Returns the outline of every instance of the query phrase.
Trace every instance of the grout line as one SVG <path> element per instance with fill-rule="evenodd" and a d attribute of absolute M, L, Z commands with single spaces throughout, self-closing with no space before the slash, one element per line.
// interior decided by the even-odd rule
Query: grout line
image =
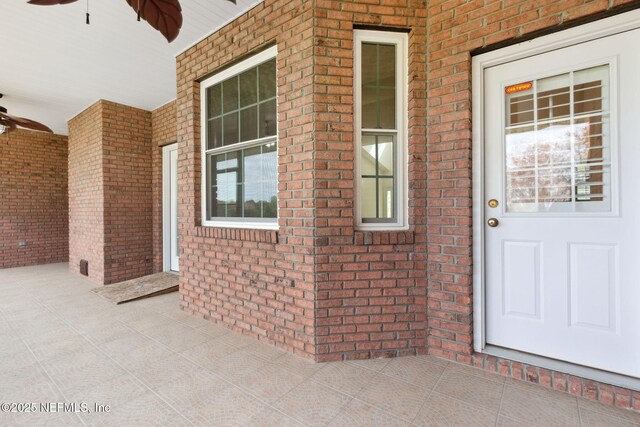
<path fill-rule="evenodd" d="M 307 378 L 311 381 L 317 384 L 321 384 L 323 386 L 327 387 L 332 390 L 336 391 L 349 397 L 346 403 L 340 407 L 340 408 L 336 413 L 325 425 L 330 425 L 337 417 L 345 411 L 346 407 L 352 403 L 356 398 L 356 393 L 352 394 L 339 390 L 330 385 L 324 384 L 318 381 L 313 379 L 314 373 L 311 377 Z M 373 379 L 377 377 L 377 374 L 374 374 L 358 392 L 359 393 L 367 387 L 373 380 Z"/>
<path fill-rule="evenodd" d="M 450 365 L 450 362 L 447 362 L 444 367 L 438 379 L 434 385 L 429 392 L 427 396 L 416 413 L 416 415 L 412 418 L 411 423 L 411 424 L 416 425 L 416 419 L 431 397 L 444 376 L 447 369 Z"/>
<path fill-rule="evenodd" d="M 211 369 L 184 355 L 154 338 L 134 329 L 130 326 L 120 320 L 117 320 L 126 327 L 152 341 L 156 343 L 192 364 L 206 371 L 215 377 L 233 387 L 246 393 L 257 401 L 295 421 L 302 422 L 274 406 L 263 398 L 251 392 L 251 390 L 235 383 L 231 380 L 224 377 Z M 266 365 L 271 364 L 282 366 L 272 361 L 261 359 L 259 360 L 266 362 Z M 306 377 L 298 384 L 285 394 L 287 394 L 297 387 L 309 377 Z M 261 368 L 258 368 L 254 371 L 248 372 L 239 378 L 238 379 L 255 372 Z M 219 337 L 211 337 L 212 339 L 206 342 L 214 341 Z M 236 350 L 237 352 L 245 347 L 237 347 Z M 223 333 L 220 337 L 228 335 Z M 223 358 L 229 356 L 228 354 L 222 357 Z M 279 399 L 273 403 L 275 403 L 281 399 Z"/>
<path fill-rule="evenodd" d="M 496 416 L 495 424 L 493 424 L 497 427 L 502 413 L 502 408 L 505 394 L 506 386 L 506 378 L 503 383 L 502 392 L 499 406 L 497 415 Z"/>
<path fill-rule="evenodd" d="M 43 307 L 66 324 L 87 342 L 98 350 L 103 355 L 107 357 L 112 362 L 144 386 L 179 415 L 185 419 L 189 424 L 194 425 L 190 420 L 169 402 L 157 393 L 143 381 L 127 369 L 102 349 L 95 343 L 78 330 L 65 318 L 61 317 L 55 313 L 47 306 L 41 303 L 40 303 Z M 86 425 L 84 421 L 82 425 Z"/>
<path fill-rule="evenodd" d="M 583 409 L 587 411 L 595 412 L 595 413 L 609 417 L 611 417 L 624 421 L 628 423 L 636 424 L 640 426 L 640 413 L 633 411 L 628 411 L 625 409 L 619 408 L 613 405 L 609 406 L 602 403 L 598 401 L 594 401 L 583 397 L 575 396 L 577 400 L 578 404 L 578 409 L 580 413 Z M 581 408 L 580 401 L 588 402 L 596 405 L 588 408 Z M 604 410 L 600 410 L 601 407 L 604 408 L 614 409 L 616 411 L 622 411 L 618 416 L 618 413 L 613 414 L 609 412 Z M 637 416 L 637 420 L 633 420 L 627 417 L 623 416 L 623 414 L 627 415 L 628 414 Z"/>
<path fill-rule="evenodd" d="M 62 390 L 42 364 L 31 348 L 24 339 L 21 335 L 17 334 L 16 335 L 22 342 L 26 347 L 36 362 L 45 374 L 49 379 L 49 380 L 61 395 L 65 401 L 71 403 Z M 14 326 L 8 321 L 4 313 L 0 309 L 0 315 L 15 334 L 15 330 Z M 82 418 L 78 413 L 74 413 L 75 417 L 79 419 L 83 426 L 87 427 L 87 425 Z"/>
<path fill-rule="evenodd" d="M 582 418 L 582 412 L 580 408 L 579 401 L 578 403 L 577 397 L 573 396 L 576 400 L 576 405 L 578 414 L 578 418 L 580 425 L 580 426 L 584 427 L 585 425 L 585 423 Z"/>
<path fill-rule="evenodd" d="M 72 325 L 71 321 L 62 315 L 56 313 L 54 309 L 46 304 L 47 300 L 54 300 L 54 305 L 59 306 L 61 301 L 70 297 L 80 296 L 82 293 L 78 292 L 77 294 L 73 292 L 71 287 L 63 289 L 66 290 L 62 296 L 50 295 L 43 299 L 41 298 L 35 298 L 36 302 L 41 306 L 42 306 L 65 324 L 75 333 L 82 337 L 86 341 L 90 343 L 93 347 L 97 348 L 100 353 L 105 355 L 117 365 L 122 368 L 122 365 L 121 365 L 89 338 L 88 333 L 81 333 L 77 328 Z M 156 339 L 150 338 L 143 333 L 134 329 L 122 321 L 123 320 L 115 319 L 121 324 L 136 333 L 146 337 L 163 347 L 176 354 L 193 364 L 205 370 L 215 376 L 220 378 L 227 383 L 246 392 L 260 402 L 264 403 L 273 410 L 284 415 L 289 418 L 297 420 L 286 413 L 263 400 L 258 396 L 253 395 L 250 391 L 243 387 L 235 384 L 235 383 L 217 375 L 214 371 L 201 365 L 178 352 L 165 345 Z M 380 375 L 407 383 L 408 382 L 398 378 L 392 377 L 384 373 L 380 370 L 373 369 L 366 366 L 354 363 L 351 361 L 344 361 L 350 364 L 376 373 L 360 391 L 360 393 L 376 378 Z M 61 395 L 66 398 L 58 386 L 49 374 L 31 348 L 26 342 L 22 336 L 16 335 L 20 340 L 29 350 L 31 354 L 55 387 L 60 391 Z M 154 310 L 151 305 L 143 308 L 144 309 L 175 322 L 195 330 L 200 333 L 203 333 L 195 327 L 166 315 L 163 312 Z M 423 408 L 427 401 L 434 393 L 436 388 L 443 378 L 446 367 L 456 365 L 465 366 L 474 369 L 478 369 L 455 362 L 449 361 L 446 366 L 435 385 L 430 391 L 421 408 Z M 357 397 L 334 388 L 325 384 L 319 383 L 326 387 L 330 388 L 346 395 L 353 397 L 353 399 L 364 403 L 370 406 L 375 407 L 390 415 L 400 420 L 404 420 L 404 419 L 388 412 L 387 410 L 378 407 Z M 133 377 L 136 381 L 140 383 L 172 408 L 175 410 L 172 405 L 167 402 L 145 383 L 129 371 L 127 368 L 122 369 L 129 375 Z M 319 370 L 310 375 L 305 378 L 282 397 L 291 393 L 302 384 L 310 380 L 318 384 L 317 380 L 313 380 L 312 378 Z M 506 388 L 506 381 L 504 381 L 502 389 L 503 391 L 500 403 L 499 411 L 497 417 L 496 423 L 498 422 L 503 405 L 504 395 Z M 0 313 L 15 336 L 15 329 L 12 323 L 8 321 L 6 316 L 5 316 L 0 309 Z M 613 414 L 597 411 L 598 413 L 612 417 L 612 418 L 624 420 L 628 422 L 629 420 Z M 115 313 L 119 310 L 115 307 L 104 308 L 104 312 L 107 313 L 111 312 Z M 211 340 L 206 342 L 214 341 L 223 336 L 225 336 L 234 331 L 229 330 L 227 334 L 214 337 L 210 336 Z M 351 400 L 341 408 L 333 419 L 343 412 L 346 405 L 347 405 L 354 400 Z M 584 425 L 580 411 L 580 407 L 579 402 L 576 397 L 580 420 L 580 422 Z M 494 381 L 490 378 L 486 378 L 482 376 L 471 373 L 470 375 L 492 381 Z M 282 365 L 275 363 L 275 359 L 267 361 L 268 363 L 286 367 L 286 365 Z M 37 289 L 45 288 L 47 284 L 42 284 L 37 287 Z M 13 290 L 24 290 L 24 287 L 17 287 Z M 83 425 L 86 425 L 84 421 L 81 417 L 80 419 Z M 389 360 L 383 369 L 392 361 Z M 452 399 L 468 404 L 455 398 Z M 184 417 L 180 412 L 176 410 L 177 413 Z M 157 309 L 161 309 L 161 307 L 157 307 Z M 417 416 L 412 420 L 415 421 L 415 420 Z"/>
<path fill-rule="evenodd" d="M 373 407 L 399 420 L 407 423 L 412 424 L 412 421 L 408 419 L 393 413 L 386 409 L 373 403 L 368 401 L 361 398 L 359 393 L 359 395 L 354 397 L 353 399 L 372 407 Z M 372 378 L 371 382 L 381 376 L 387 376 L 379 372 Z"/>
<path fill-rule="evenodd" d="M 386 374 L 381 371 L 375 371 L 371 369 L 367 369 L 375 372 L 375 374 L 369 382 L 359 391 L 357 395 L 351 395 L 354 401 L 355 400 L 377 409 L 400 421 L 406 422 L 413 425 L 413 420 L 415 417 L 411 420 L 409 420 L 391 412 L 390 411 L 364 399 L 359 397 L 364 390 L 376 379 L 381 376 L 395 380 L 416 387 L 421 387 L 413 383 Z M 432 388 L 422 404 L 421 403 L 419 411 L 426 402 L 438 383 L 436 381 L 436 385 Z M 444 368 L 443 371 L 440 375 L 439 379 L 444 373 Z M 340 391 L 330 386 L 327 387 Z M 445 370 L 448 365 L 448 362 L 445 366 Z M 347 393 L 341 392 L 345 395 Z M 426 360 L 425 363 L 429 363 Z M 384 366 L 386 367 L 388 364 Z"/>

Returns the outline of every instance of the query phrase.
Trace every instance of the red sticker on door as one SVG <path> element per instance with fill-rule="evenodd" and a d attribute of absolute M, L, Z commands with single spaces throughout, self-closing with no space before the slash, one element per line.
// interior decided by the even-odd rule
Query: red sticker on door
<path fill-rule="evenodd" d="M 533 84 L 531 81 L 529 82 L 525 82 L 512 85 L 506 87 L 505 89 L 505 93 L 508 94 L 513 94 L 519 92 L 526 91 L 532 88 Z"/>

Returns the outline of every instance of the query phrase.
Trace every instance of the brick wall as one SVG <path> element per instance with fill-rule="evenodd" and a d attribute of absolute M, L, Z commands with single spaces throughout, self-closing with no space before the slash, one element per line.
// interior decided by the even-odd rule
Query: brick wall
<path fill-rule="evenodd" d="M 142 276 L 153 272 L 152 214 L 151 112 L 100 100 L 69 121 L 69 236 L 70 248 L 69 259 L 71 271 L 79 272 L 79 259 L 89 260 L 89 277 L 96 283 L 107 284 Z"/>
<path fill-rule="evenodd" d="M 163 270 L 163 180 L 163 157 L 162 146 L 173 143 L 177 141 L 176 130 L 176 109 L 175 100 L 168 103 L 152 111 L 151 115 L 152 127 L 151 153 L 152 159 L 152 176 L 153 198 L 152 208 L 153 210 L 153 272 L 159 272 Z"/>
<path fill-rule="evenodd" d="M 184 309 L 319 361 L 428 353 L 622 407 L 639 407 L 640 395 L 630 391 L 502 359 L 473 353 L 472 338 L 471 49 L 519 37 L 619 5 L 616 1 L 537 2 L 431 1 L 394 0 L 287 2 L 267 0 L 178 57 L 178 139 L 180 143 L 181 298 Z M 200 162 L 199 81 L 273 42 L 278 45 L 279 167 L 279 228 L 277 232 L 200 227 Z M 353 64 L 353 29 L 355 24 L 409 28 L 409 232 L 359 232 L 354 229 Z"/>
<path fill-rule="evenodd" d="M 6 268 L 60 262 L 68 261 L 68 210 L 67 187 L 67 137 L 45 133 L 22 130 L 17 130 L 0 136 L 0 268 Z M 26 242 L 26 246 L 19 246 L 18 242 Z"/>
<path fill-rule="evenodd" d="M 428 251 L 428 352 L 432 354 L 470 364 L 517 378 L 626 408 L 636 405 L 636 411 L 640 406 L 640 394 L 535 367 L 473 353 L 472 283 L 471 82 L 471 51 L 476 48 L 526 35 L 534 31 L 547 28 L 612 8 L 632 1 L 525 1 L 493 2 L 477 1 L 461 2 L 436 0 L 428 2 L 428 162 L 427 235 Z"/>
<path fill-rule="evenodd" d="M 313 1 L 268 0 L 259 4 L 230 24 L 177 57 L 178 96 L 177 100 L 179 156 L 179 207 L 181 244 L 180 275 L 181 303 L 185 310 L 223 323 L 234 329 L 307 357 L 315 356 L 314 317 L 314 249 L 313 220 L 315 204 L 313 197 L 314 172 L 313 167 L 313 79 Z M 278 45 L 278 168 L 279 232 L 248 230 L 244 231 L 206 228 L 200 226 L 200 97 L 198 80 L 273 43 Z"/>
<path fill-rule="evenodd" d="M 89 260 L 89 278 L 96 283 L 104 284 L 104 235 L 102 153 L 102 105 L 100 101 L 86 109 L 68 122 L 69 130 L 69 143 L 68 164 L 69 178 L 68 182 L 69 192 L 69 267 L 72 272 L 79 273 L 79 263 L 81 259 Z"/>
<path fill-rule="evenodd" d="M 421 353 L 426 351 L 426 212 L 424 206 L 426 195 L 426 98 L 426 10 L 424 1 L 403 0 L 389 1 L 316 1 L 316 10 L 314 83 L 316 120 L 315 162 L 316 176 L 315 188 L 316 286 L 317 358 L 321 361 L 358 358 L 387 357 Z M 409 200 L 409 232 L 359 232 L 354 229 L 354 194 L 353 27 L 359 24 L 402 28 L 408 31 L 409 96 L 408 100 Z"/>
<path fill-rule="evenodd" d="M 151 112 L 102 100 L 102 137 L 104 216 L 104 284 L 115 283 L 153 273 L 152 197 Z"/>
<path fill-rule="evenodd" d="M 368 5 L 357 2 L 289 2 L 267 1 L 178 57 L 178 138 L 180 142 L 181 185 L 188 193 L 181 196 L 181 234 L 183 245 L 181 263 L 182 300 L 185 308 L 281 346 L 321 360 L 388 355 L 413 354 L 424 349 L 426 333 L 426 286 L 424 201 L 425 159 L 425 6 L 418 1 L 400 1 L 389 7 L 374 2 Z M 262 232 L 245 233 L 259 235 L 258 242 L 243 238 L 230 240 L 202 238 L 211 235 L 235 235 L 200 228 L 199 85 L 196 81 L 273 42 L 278 45 L 279 167 L 279 228 L 276 243 Z M 405 233 L 355 233 L 353 226 L 353 64 L 352 31 L 354 23 L 402 26 L 410 30 L 410 70 L 413 76 L 410 100 L 410 173 L 413 184 L 410 212 L 412 229 Z"/>

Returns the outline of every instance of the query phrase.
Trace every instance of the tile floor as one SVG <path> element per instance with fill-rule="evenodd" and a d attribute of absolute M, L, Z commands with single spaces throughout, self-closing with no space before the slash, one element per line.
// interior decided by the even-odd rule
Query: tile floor
<path fill-rule="evenodd" d="M 0 403 L 33 403 L 56 402 L 85 403 L 92 412 L 0 413 L 0 425 L 56 426 L 93 425 L 133 426 L 159 425 L 182 426 L 407 426 L 507 426 L 640 426 L 640 415 L 620 410 L 539 387 L 525 384 L 432 357 L 412 357 L 354 362 L 314 364 L 182 312 L 178 306 L 176 293 L 117 306 L 88 291 L 93 287 L 85 278 L 68 273 L 66 263 L 0 271 Z M 110 412 L 94 412 L 94 404 L 110 405 Z"/>

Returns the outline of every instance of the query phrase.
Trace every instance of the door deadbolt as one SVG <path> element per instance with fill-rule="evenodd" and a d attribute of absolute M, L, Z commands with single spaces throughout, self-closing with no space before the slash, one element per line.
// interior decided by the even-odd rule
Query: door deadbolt
<path fill-rule="evenodd" d="M 494 208 L 498 207 L 499 203 L 496 199 L 492 199 L 488 201 L 488 205 L 490 208 Z"/>
<path fill-rule="evenodd" d="M 487 224 L 491 227 L 496 227 L 500 224 L 499 223 L 498 219 L 494 218 L 490 218 L 489 220 L 488 218 Z"/>

